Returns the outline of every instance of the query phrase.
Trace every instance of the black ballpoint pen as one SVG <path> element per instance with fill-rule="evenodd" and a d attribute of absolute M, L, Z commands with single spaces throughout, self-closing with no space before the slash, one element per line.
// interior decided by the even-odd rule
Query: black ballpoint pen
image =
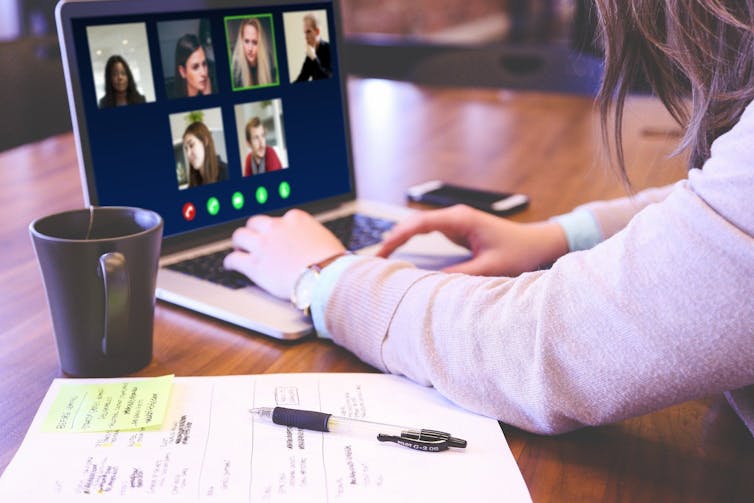
<path fill-rule="evenodd" d="M 342 417 L 320 412 L 280 407 L 272 408 L 255 408 L 249 410 L 254 417 L 269 420 L 276 424 L 323 432 L 371 432 L 376 434 L 376 439 L 382 442 L 391 442 L 420 451 L 435 452 L 446 450 L 450 447 L 459 448 L 465 448 L 467 444 L 465 440 L 454 437 L 447 433 L 440 431 L 425 429 L 404 427 Z"/>

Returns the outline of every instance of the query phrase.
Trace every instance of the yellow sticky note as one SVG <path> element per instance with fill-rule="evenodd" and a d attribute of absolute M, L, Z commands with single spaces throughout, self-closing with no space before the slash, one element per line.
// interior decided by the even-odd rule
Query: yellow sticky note
<path fill-rule="evenodd" d="M 95 384 L 87 383 L 66 383 L 61 386 L 42 426 L 43 432 L 98 432 L 120 430 L 131 430 L 161 426 L 164 419 L 173 383 L 173 374 L 160 377 L 119 381 L 110 381 L 104 380 Z"/>

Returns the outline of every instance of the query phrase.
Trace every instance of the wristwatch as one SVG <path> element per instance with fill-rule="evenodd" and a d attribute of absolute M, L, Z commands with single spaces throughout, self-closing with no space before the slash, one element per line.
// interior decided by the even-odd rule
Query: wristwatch
<path fill-rule="evenodd" d="M 351 254 L 351 252 L 345 251 L 331 256 L 319 262 L 311 264 L 304 270 L 295 282 L 291 296 L 291 301 L 294 306 L 303 312 L 304 315 L 310 316 L 310 309 L 315 288 L 319 280 L 320 272 L 328 265 L 343 256 Z"/>

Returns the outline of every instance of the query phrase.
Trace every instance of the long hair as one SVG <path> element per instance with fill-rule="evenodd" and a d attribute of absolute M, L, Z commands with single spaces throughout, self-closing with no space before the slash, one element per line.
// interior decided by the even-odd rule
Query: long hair
<path fill-rule="evenodd" d="M 711 144 L 719 136 L 732 128 L 754 96 L 754 0 L 597 0 L 602 42 L 605 52 L 605 71 L 598 99 L 602 123 L 603 140 L 610 151 L 609 121 L 614 120 L 612 135 L 619 172 L 624 182 L 629 186 L 622 143 L 622 119 L 625 100 L 631 86 L 644 74 L 655 93 L 685 132 L 676 152 L 689 150 L 689 168 L 700 168 L 709 157 Z"/>
<path fill-rule="evenodd" d="M 128 83 L 126 93 L 126 100 L 127 104 L 143 103 L 146 99 L 138 91 L 130 68 L 124 58 L 119 55 L 113 55 L 107 60 L 104 73 L 105 77 L 105 94 L 100 103 L 100 108 L 109 108 L 117 106 L 114 87 L 113 87 L 111 75 L 116 63 L 121 63 L 125 70 L 128 79 Z"/>
<path fill-rule="evenodd" d="M 240 24 L 233 51 L 232 60 L 232 72 L 234 83 L 239 84 L 244 87 L 248 87 L 272 83 L 272 71 L 268 49 L 266 35 L 258 18 L 252 17 L 246 19 Z M 243 43 L 243 33 L 246 26 L 251 26 L 256 29 L 259 37 L 258 45 L 256 71 L 256 82 L 253 77 L 253 73 L 246 59 Z"/>
<path fill-rule="evenodd" d="M 210 131 L 204 123 L 196 121 L 190 124 L 186 129 L 182 137 L 184 141 L 187 135 L 191 134 L 201 141 L 204 147 L 204 159 L 203 166 L 198 170 L 194 169 L 189 162 L 189 187 L 194 187 L 209 183 L 213 183 L 219 181 L 220 170 L 218 165 L 216 152 L 213 140 Z"/>
<path fill-rule="evenodd" d="M 183 97 L 187 96 L 187 82 L 181 75 L 179 68 L 181 66 L 185 68 L 187 59 L 197 50 L 203 47 L 196 35 L 192 34 L 185 34 L 177 42 L 175 51 L 174 82 L 174 89 L 175 97 Z"/>

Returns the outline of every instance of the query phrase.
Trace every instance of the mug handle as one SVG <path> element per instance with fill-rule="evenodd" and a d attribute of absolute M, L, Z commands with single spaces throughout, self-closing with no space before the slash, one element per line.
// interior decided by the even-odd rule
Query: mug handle
<path fill-rule="evenodd" d="M 102 353 L 107 356 L 112 356 L 121 353 L 126 344 L 128 329 L 128 318 L 130 299 L 130 291 L 126 259 L 121 253 L 113 252 L 101 255 L 99 259 L 100 272 L 103 279 L 105 298 L 104 335 L 102 339 Z"/>

